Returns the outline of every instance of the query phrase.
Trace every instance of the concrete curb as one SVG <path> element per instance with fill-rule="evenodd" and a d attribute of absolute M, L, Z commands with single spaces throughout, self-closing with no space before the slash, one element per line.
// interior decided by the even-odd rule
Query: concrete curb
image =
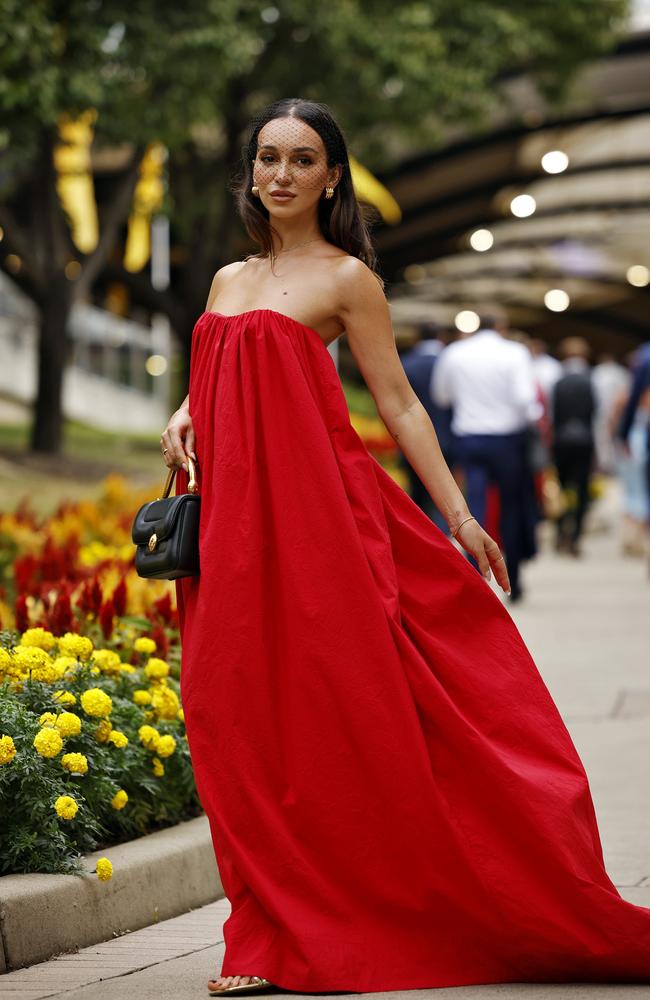
<path fill-rule="evenodd" d="M 106 941 L 129 931 L 140 929 L 222 898 L 224 893 L 215 858 L 207 816 L 200 817 L 117 846 L 84 855 L 84 876 L 37 874 L 8 875 L 0 878 L 0 973 L 47 960 L 57 954 Z M 113 877 L 104 883 L 93 873 L 97 859 L 106 856 L 113 865 Z"/>

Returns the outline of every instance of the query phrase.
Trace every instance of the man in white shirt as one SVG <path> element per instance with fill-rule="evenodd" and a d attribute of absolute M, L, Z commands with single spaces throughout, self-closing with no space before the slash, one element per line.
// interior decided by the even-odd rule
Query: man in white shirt
<path fill-rule="evenodd" d="M 526 450 L 528 424 L 542 417 L 543 407 L 538 398 L 531 354 L 527 347 L 502 336 L 507 327 L 504 317 L 486 312 L 480 318 L 480 328 L 475 334 L 452 343 L 441 352 L 432 374 L 431 393 L 438 406 L 453 406 L 451 429 L 456 436 L 456 457 L 465 475 L 467 503 L 473 516 L 485 527 L 488 485 L 496 483 L 499 490 L 501 514 L 500 528 L 511 587 L 511 601 L 517 600 L 524 594 L 518 577 L 523 545 L 527 467 Z M 479 569 L 472 557 L 468 559 Z"/>

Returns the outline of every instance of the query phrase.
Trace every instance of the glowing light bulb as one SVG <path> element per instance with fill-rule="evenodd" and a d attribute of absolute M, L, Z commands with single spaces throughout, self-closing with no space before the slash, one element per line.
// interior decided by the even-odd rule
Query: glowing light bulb
<path fill-rule="evenodd" d="M 552 150 L 544 154 L 541 159 L 541 165 L 546 172 L 552 174 L 557 174 L 562 172 L 567 169 L 569 162 L 569 158 L 567 154 L 560 150 Z"/>
<path fill-rule="evenodd" d="M 479 329 L 480 322 L 478 314 L 472 310 L 461 310 L 455 317 L 454 322 L 456 327 L 460 332 L 467 333 L 472 333 Z"/>
<path fill-rule="evenodd" d="M 567 292 L 562 289 L 551 289 L 544 294 L 544 303 L 549 310 L 556 312 L 561 312 L 566 310 L 570 303 L 570 298 Z"/>
<path fill-rule="evenodd" d="M 627 281 L 632 285 L 636 287 L 646 287 L 650 282 L 650 269 L 644 265 L 637 264 L 629 267 L 626 273 Z"/>
<path fill-rule="evenodd" d="M 481 252 L 487 251 L 493 246 L 494 240 L 492 232 L 487 229 L 478 229 L 472 233 L 469 240 L 470 244 L 474 250 Z"/>
<path fill-rule="evenodd" d="M 145 366 L 147 372 L 153 376 L 158 376 L 163 374 L 168 368 L 167 360 L 164 356 L 157 354 L 152 354 L 146 359 Z"/>
<path fill-rule="evenodd" d="M 534 213 L 537 207 L 536 202 L 533 196 L 528 194 L 522 194 L 513 198 L 510 204 L 511 213 L 516 216 L 522 218 L 528 217 Z"/>

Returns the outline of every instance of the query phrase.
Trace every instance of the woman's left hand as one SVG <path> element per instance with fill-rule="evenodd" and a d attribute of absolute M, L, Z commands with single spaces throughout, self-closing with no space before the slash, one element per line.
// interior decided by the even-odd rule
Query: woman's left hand
<path fill-rule="evenodd" d="M 492 568 L 496 581 L 506 593 L 510 593 L 511 587 L 504 557 L 497 544 L 481 526 L 477 520 L 473 519 L 465 522 L 455 536 L 462 546 L 476 559 L 481 573 L 487 581 L 491 579 L 490 568 Z"/>

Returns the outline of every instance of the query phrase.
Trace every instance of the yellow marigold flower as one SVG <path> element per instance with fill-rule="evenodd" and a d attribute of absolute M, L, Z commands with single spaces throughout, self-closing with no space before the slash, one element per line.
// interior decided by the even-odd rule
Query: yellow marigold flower
<path fill-rule="evenodd" d="M 154 776 L 158 777 L 162 777 L 165 772 L 164 766 L 158 757 L 154 757 L 152 760 L 152 769 Z"/>
<path fill-rule="evenodd" d="M 58 680 L 60 676 L 52 661 L 51 663 L 37 665 L 31 669 L 31 676 L 32 680 L 38 681 L 51 684 Z"/>
<path fill-rule="evenodd" d="M 59 817 L 68 820 L 73 819 L 78 811 L 78 804 L 73 797 L 66 795 L 58 797 L 54 803 L 54 807 Z"/>
<path fill-rule="evenodd" d="M 152 699 L 152 696 L 149 691 L 142 689 L 138 689 L 133 692 L 133 699 L 134 703 L 140 706 L 143 706 L 150 703 Z"/>
<path fill-rule="evenodd" d="M 48 727 L 40 730 L 36 735 L 33 741 L 33 745 L 40 755 L 47 758 L 51 758 L 57 755 L 63 747 L 63 741 L 61 736 L 57 729 Z"/>
<path fill-rule="evenodd" d="M 120 656 L 115 651 L 106 649 L 94 650 L 93 657 L 94 664 L 102 671 L 108 674 L 115 674 L 119 673 L 120 667 Z"/>
<path fill-rule="evenodd" d="M 168 734 L 160 736 L 156 748 L 157 754 L 161 757 L 169 757 L 174 751 L 176 747 L 176 739 L 171 735 Z"/>
<path fill-rule="evenodd" d="M 134 643 L 134 649 L 136 652 L 148 654 L 155 652 L 156 648 L 156 642 L 148 637 L 138 637 Z"/>
<path fill-rule="evenodd" d="M 175 718 L 180 706 L 180 702 L 174 690 L 169 687 L 162 687 L 155 690 L 152 695 L 152 707 L 160 718 L 170 720 Z"/>
<path fill-rule="evenodd" d="M 68 712 L 61 712 L 56 718 L 55 723 L 56 727 L 64 738 L 66 737 L 79 735 L 81 731 L 81 720 L 79 716 L 74 713 Z"/>
<path fill-rule="evenodd" d="M 87 690 L 81 694 L 80 699 L 83 710 L 90 716 L 99 717 L 105 717 L 109 715 L 112 709 L 112 700 L 108 694 L 99 688 L 94 687 Z"/>
<path fill-rule="evenodd" d="M 60 676 L 65 676 L 72 677 L 82 668 L 75 657 L 58 655 L 54 660 L 54 666 Z"/>
<path fill-rule="evenodd" d="M 162 677 L 160 678 L 149 678 L 149 689 L 152 693 L 160 688 L 169 686 L 168 677 Z"/>
<path fill-rule="evenodd" d="M 33 646 L 19 646 L 14 646 L 12 651 L 14 663 L 22 669 L 28 670 L 38 665 L 48 664 L 52 662 L 51 658 L 47 652 L 39 647 Z"/>
<path fill-rule="evenodd" d="M 119 666 L 121 673 L 133 673 L 137 671 L 137 668 L 133 665 L 129 663 L 125 662 L 121 662 Z"/>
<path fill-rule="evenodd" d="M 21 636 L 20 643 L 23 646 L 30 646 L 39 647 L 44 650 L 50 650 L 55 644 L 56 640 L 52 632 L 40 627 L 34 627 L 26 630 Z"/>
<path fill-rule="evenodd" d="M 167 662 L 157 657 L 151 657 L 144 668 L 144 672 L 148 678 L 161 678 L 167 676 L 170 668 Z"/>
<path fill-rule="evenodd" d="M 71 692 L 63 690 L 54 692 L 52 698 L 63 705 L 71 705 L 76 704 L 77 699 L 75 695 Z"/>
<path fill-rule="evenodd" d="M 141 742 L 147 749 L 156 749 L 160 736 L 159 732 L 153 727 L 145 724 L 139 727 L 138 731 L 138 735 Z"/>
<path fill-rule="evenodd" d="M 12 736 L 4 735 L 0 738 L 0 765 L 8 763 L 12 761 L 16 754 L 16 750 Z"/>
<path fill-rule="evenodd" d="M 128 794 L 121 788 L 115 795 L 111 801 L 111 806 L 117 810 L 121 810 L 126 804 L 128 800 Z"/>
<path fill-rule="evenodd" d="M 39 724 L 42 726 L 54 726 L 56 723 L 57 714 L 50 712 L 44 712 L 39 718 Z"/>
<path fill-rule="evenodd" d="M 111 730 L 108 739 L 111 742 L 118 748 L 124 748 L 128 743 L 128 738 L 123 732 L 116 730 Z"/>
<path fill-rule="evenodd" d="M 184 711 L 183 708 L 180 708 L 177 713 L 177 719 L 182 722 L 184 723 L 185 721 Z"/>
<path fill-rule="evenodd" d="M 71 773 L 78 774 L 86 774 L 88 770 L 88 764 L 86 756 L 80 753 L 67 753 L 62 756 L 61 761 L 62 766 Z"/>
<path fill-rule="evenodd" d="M 100 880 L 105 881 L 109 880 L 113 874 L 113 868 L 112 864 L 108 858 L 103 857 L 97 860 L 95 871 Z"/>
<path fill-rule="evenodd" d="M 13 648 L 13 666 L 26 675 L 31 674 L 32 679 L 47 682 L 52 682 L 58 678 L 52 659 L 47 652 L 36 646 L 19 646 Z"/>
<path fill-rule="evenodd" d="M 58 646 L 61 654 L 75 657 L 82 660 L 88 660 L 93 652 L 93 644 L 90 638 L 76 633 L 66 632 L 63 636 L 58 638 Z"/>
<path fill-rule="evenodd" d="M 9 654 L 9 658 L 2 669 L 4 674 L 8 677 L 16 680 L 17 681 L 21 680 L 26 676 L 28 676 L 21 668 L 14 655 Z"/>
<path fill-rule="evenodd" d="M 12 659 L 9 653 L 4 648 L 0 648 L 0 673 L 4 672 L 8 672 L 8 670 L 12 664 Z"/>
<path fill-rule="evenodd" d="M 107 743 L 113 730 L 110 721 L 107 719 L 102 719 L 95 731 L 95 737 L 98 742 L 103 743 Z"/>

